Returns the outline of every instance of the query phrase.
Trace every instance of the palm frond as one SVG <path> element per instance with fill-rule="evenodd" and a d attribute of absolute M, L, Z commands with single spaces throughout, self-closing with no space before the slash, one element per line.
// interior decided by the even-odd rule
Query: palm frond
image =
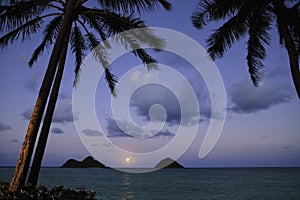
<path fill-rule="evenodd" d="M 193 25 L 198 29 L 200 29 L 209 22 L 212 21 L 224 20 L 225 19 L 234 16 L 242 5 L 243 5 L 244 1 L 240 0 L 232 0 L 228 1 L 220 0 L 204 0 L 200 1 L 197 7 L 194 11 L 191 18 Z"/>
<path fill-rule="evenodd" d="M 112 95 L 116 97 L 115 86 L 117 82 L 117 78 L 115 75 L 111 73 L 111 70 L 109 65 L 109 61 L 108 61 L 106 48 L 101 45 L 100 43 L 92 33 L 89 33 L 86 35 L 88 48 L 92 51 L 94 58 L 99 62 L 100 62 L 105 71 L 105 76 L 106 82 L 107 82 L 110 89 Z"/>
<path fill-rule="evenodd" d="M 0 8 L 0 23 L 1 31 L 11 31 L 15 29 L 30 20 L 37 17 L 42 13 L 48 9 L 49 9 L 48 4 L 51 0 L 32 0 L 28 1 L 22 1 L 13 3 L 9 3 L 9 5 L 1 5 Z"/>
<path fill-rule="evenodd" d="M 120 42 L 125 48 L 132 51 L 132 53 L 141 59 L 143 63 L 147 65 L 148 69 L 155 67 L 156 60 L 152 57 L 140 46 L 144 43 L 146 43 L 155 47 L 161 47 L 165 44 L 163 40 L 155 36 L 156 35 L 150 31 L 152 30 L 145 28 L 144 22 L 138 18 L 136 18 L 131 14 L 127 16 L 108 11 L 98 10 L 94 9 L 87 12 L 87 15 L 93 15 L 93 19 L 97 21 L 102 22 L 102 29 L 106 31 L 108 36 L 114 35 L 118 34 L 115 38 L 116 42 Z M 131 29 L 136 29 L 137 30 L 130 32 L 124 32 Z M 143 28 L 141 29 L 137 29 L 138 28 Z M 123 33 L 119 34 L 118 33 Z"/>
<path fill-rule="evenodd" d="M 82 34 L 80 28 L 75 25 L 72 29 L 70 37 L 71 47 L 72 51 L 75 55 L 75 71 L 74 69 L 75 75 L 74 84 L 75 86 L 78 80 L 80 69 L 82 62 L 83 58 L 85 55 L 84 51 L 87 49 L 85 39 Z"/>
<path fill-rule="evenodd" d="M 152 10 L 160 5 L 165 9 L 167 10 L 171 10 L 171 4 L 165 0 L 121 0 L 123 1 L 115 0 L 98 0 L 98 3 L 104 7 L 106 9 L 114 10 L 114 11 L 126 13 L 131 13 L 135 11 L 138 11 L 139 13 L 143 11 L 152 11 Z"/>
<path fill-rule="evenodd" d="M 134 55 L 135 55 L 140 58 L 145 65 L 146 65 L 148 70 L 150 70 L 154 68 L 155 69 L 157 69 L 157 64 L 156 66 L 157 60 L 155 59 L 147 53 L 145 49 L 139 48 L 141 49 L 137 49 L 132 51 Z"/>
<path fill-rule="evenodd" d="M 107 37 L 105 33 L 103 31 L 103 24 L 101 20 L 99 20 L 97 16 L 95 15 L 97 14 L 84 12 L 80 14 L 83 19 L 85 23 L 86 21 L 88 25 L 97 32 L 102 40 L 103 41 L 107 39 Z M 84 10 L 88 11 L 89 9 L 87 8 Z"/>
<path fill-rule="evenodd" d="M 148 47 L 153 48 L 156 50 L 161 50 L 166 45 L 165 40 L 166 39 L 161 38 L 155 34 L 155 32 L 151 29 L 147 27 L 142 27 L 144 28 L 138 28 L 134 29 L 131 33 L 133 37 L 134 38 L 141 44 L 147 44 Z"/>
<path fill-rule="evenodd" d="M 257 9 L 253 11 L 251 20 L 249 24 L 249 39 L 247 45 L 247 51 L 248 51 L 246 59 L 247 59 L 248 68 L 249 74 L 250 72 L 251 79 L 254 85 L 257 86 L 260 79 L 260 71 L 264 66 L 261 61 L 265 58 L 266 54 L 265 48 L 264 46 L 269 44 L 270 39 L 269 36 L 268 31 L 270 30 L 271 26 L 272 17 L 271 17 L 270 13 L 267 12 L 267 9 Z"/>
<path fill-rule="evenodd" d="M 100 15 L 99 14 L 99 18 L 103 23 L 103 29 L 107 31 L 109 36 L 111 35 L 115 35 L 119 33 L 123 33 L 118 36 L 125 36 L 124 30 L 125 31 L 135 29 L 134 31 L 130 32 L 131 36 L 128 35 L 128 38 L 121 38 L 121 43 L 123 40 L 123 44 L 125 46 L 132 42 L 132 47 L 133 47 L 138 44 L 147 44 L 151 47 L 154 47 L 161 48 L 165 45 L 164 40 L 156 36 L 151 30 L 152 29 L 146 28 L 146 27 L 145 23 L 139 18 L 135 17 L 131 14 L 127 16 L 118 14 L 111 12 L 106 11 L 106 12 Z M 139 53 L 135 55 L 140 55 L 144 54 L 145 56 L 145 53 Z M 127 40 L 126 45 L 124 42 L 126 40 Z M 141 58 L 144 56 L 138 56 Z M 150 58 L 150 56 L 146 57 Z M 144 59 L 142 60 L 146 60 L 148 59 Z M 148 63 L 150 62 L 145 62 Z"/>
<path fill-rule="evenodd" d="M 108 11 L 104 10 L 99 10 L 94 9 L 90 10 L 87 10 L 87 17 L 92 19 L 94 25 L 95 23 L 98 29 L 104 30 L 107 34 L 107 36 L 115 35 L 131 29 L 136 29 L 132 33 L 136 40 L 153 47 L 163 47 L 165 43 L 164 44 L 164 40 L 156 36 L 154 32 L 150 29 L 146 27 L 145 23 L 139 18 L 134 17 L 132 14 L 128 15 L 123 15 Z"/>
<path fill-rule="evenodd" d="M 10 41 L 11 43 L 18 39 L 20 36 L 21 35 L 23 41 L 28 38 L 29 38 L 31 34 L 35 33 L 40 30 L 41 25 L 43 22 L 42 18 L 37 17 L 37 18 L 34 19 L 29 21 L 22 25 L 10 32 L 6 34 L 0 38 L 0 46 L 3 47 L 7 46 Z"/>
<path fill-rule="evenodd" d="M 117 82 L 117 77 L 111 73 L 111 71 L 110 67 L 106 67 L 108 68 L 105 68 L 105 78 L 108 84 L 112 95 L 115 96 L 116 96 L 115 86 Z"/>
<path fill-rule="evenodd" d="M 44 38 L 40 45 L 37 47 L 32 55 L 32 56 L 28 63 L 30 67 L 36 62 L 38 58 L 43 52 L 46 47 L 52 44 L 54 39 L 55 39 L 61 27 L 61 24 L 62 16 L 57 16 L 49 22 L 44 31 Z"/>
<path fill-rule="evenodd" d="M 208 53 L 209 55 L 213 60 L 218 57 L 222 57 L 227 49 L 231 47 L 235 41 L 237 41 L 245 35 L 247 30 L 248 17 L 248 13 L 246 13 L 243 11 L 244 12 L 240 12 L 235 16 L 231 18 L 219 28 L 207 39 Z"/>
<path fill-rule="evenodd" d="M 127 15 L 120 14 L 106 10 L 104 10 L 90 9 L 88 13 L 87 12 L 88 15 L 93 16 L 96 21 L 101 22 L 102 30 L 104 30 L 107 32 L 108 36 L 114 35 L 122 32 L 128 30 L 132 29 L 145 27 L 145 25 L 143 21 L 138 18 L 134 17 L 133 14 Z"/>

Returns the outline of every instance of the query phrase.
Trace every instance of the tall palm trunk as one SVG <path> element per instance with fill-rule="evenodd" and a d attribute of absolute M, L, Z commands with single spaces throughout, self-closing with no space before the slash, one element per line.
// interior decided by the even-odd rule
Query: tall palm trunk
<path fill-rule="evenodd" d="M 66 38 L 66 33 L 70 31 L 72 22 L 72 12 L 75 3 L 72 2 L 75 0 L 68 0 L 67 3 L 64 18 L 62 22 L 61 29 L 58 35 L 55 43 L 53 49 L 46 72 L 38 95 L 36 102 L 23 143 L 20 153 L 19 159 L 16 166 L 13 177 L 10 184 L 9 191 L 15 191 L 23 187 L 24 185 L 31 159 L 32 153 L 34 148 L 35 142 L 45 108 L 54 77 L 56 71 L 64 41 L 65 36 Z"/>
<path fill-rule="evenodd" d="M 62 78 L 65 65 L 66 58 L 68 46 L 69 34 L 67 34 L 62 51 L 59 62 L 58 68 L 56 73 L 55 80 L 53 84 L 51 93 L 43 123 L 37 146 L 35 150 L 35 152 L 28 179 L 28 183 L 32 185 L 36 185 L 37 183 L 40 170 L 48 138 L 50 128 L 55 108 L 59 92 L 59 90 Z"/>
<path fill-rule="evenodd" d="M 284 17 L 285 10 L 284 3 L 282 0 L 281 1 L 275 0 L 274 3 L 275 12 L 277 16 L 277 21 L 278 29 L 282 36 L 284 41 L 285 47 L 288 53 L 289 58 L 290 68 L 294 85 L 299 99 L 300 99 L 300 80 L 299 61 L 298 56 L 293 40 L 289 31 L 286 23 Z"/>

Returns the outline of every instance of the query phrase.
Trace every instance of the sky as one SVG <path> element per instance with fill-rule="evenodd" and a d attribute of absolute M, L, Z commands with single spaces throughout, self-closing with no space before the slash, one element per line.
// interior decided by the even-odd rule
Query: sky
<path fill-rule="evenodd" d="M 187 60 L 167 51 L 150 52 L 160 65 L 158 70 L 148 70 L 139 59 L 128 53 L 115 60 L 112 65 L 112 71 L 119 79 L 116 98 L 112 97 L 103 77 L 93 85 L 95 72 L 85 77 L 85 71 L 92 65 L 87 58 L 75 94 L 80 93 L 83 99 L 77 104 L 84 107 L 90 105 L 84 93 L 88 87 L 95 87 L 95 95 L 91 102 L 95 104 L 94 113 L 86 111 L 87 114 L 95 114 L 100 130 L 91 124 L 93 120 L 88 117 L 83 119 L 81 114 L 75 112 L 73 91 L 74 67 L 73 55 L 69 52 L 60 93 L 42 166 L 60 166 L 69 158 L 81 160 L 90 155 L 107 164 L 118 167 L 153 167 L 156 160 L 146 156 L 164 149 L 168 144 L 175 144 L 171 151 L 162 153 L 161 158 L 177 154 L 176 147 L 182 151 L 178 153 L 178 162 L 186 167 L 283 167 L 300 166 L 300 102 L 297 98 L 290 75 L 286 50 L 279 45 L 277 31 L 274 29 L 270 31 L 271 43 L 267 50 L 267 57 L 263 62 L 265 66 L 259 87 L 254 87 L 250 80 L 246 63 L 246 38 L 227 51 L 223 58 L 216 60 L 215 63 L 225 88 L 226 100 L 226 115 L 224 125 L 216 144 L 206 157 L 198 158 L 199 151 L 210 125 L 210 119 L 216 114 L 211 112 L 211 105 L 209 89 L 204 79 Z M 0 109 L 0 166 L 15 166 L 22 143 L 51 50 L 47 51 L 32 68 L 26 66 L 31 54 L 42 38 L 41 34 L 37 34 L 31 40 L 22 42 L 19 41 L 5 49 L 1 49 L 0 60 L 1 60 L 0 87 L 1 98 Z M 184 34 L 205 48 L 205 40 L 219 24 L 212 24 L 199 31 L 193 27 L 190 18 L 198 1 L 194 0 L 187 2 L 176 0 L 172 2 L 172 12 L 159 9 L 154 12 L 140 14 L 148 26 L 172 29 Z M 203 53 L 194 50 L 186 43 L 178 41 L 187 56 L 198 58 L 203 67 Z M 157 127 L 163 126 L 157 131 L 143 131 L 141 127 L 151 125 L 150 120 Z M 122 116 L 130 115 L 136 126 L 122 120 Z M 112 145 L 131 153 L 124 155 L 113 150 Z M 192 96 L 196 98 L 201 114 L 194 109 Z M 193 128 L 197 128 L 193 139 L 190 133 Z M 182 106 L 188 111 L 182 118 Z M 188 148 L 178 148 L 187 141 Z M 186 131 L 180 134 L 180 127 L 184 127 Z M 136 88 L 132 93 L 128 92 L 131 87 Z M 195 97 L 190 95 L 189 90 L 194 92 Z M 146 157 L 138 157 L 141 153 Z"/>

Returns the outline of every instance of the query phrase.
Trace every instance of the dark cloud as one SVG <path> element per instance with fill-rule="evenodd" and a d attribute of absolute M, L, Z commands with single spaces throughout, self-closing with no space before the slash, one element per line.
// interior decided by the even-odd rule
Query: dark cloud
<path fill-rule="evenodd" d="M 166 122 L 170 125 L 179 125 L 177 124 L 191 125 L 197 123 L 199 123 L 199 119 L 197 119 L 198 113 L 191 103 L 190 97 L 186 90 L 182 90 L 177 94 L 175 94 L 167 88 L 160 85 L 154 84 L 149 84 L 142 87 L 135 91 L 130 100 L 130 105 L 136 112 L 140 116 L 146 121 L 150 121 L 149 113 L 151 106 L 157 104 L 161 106 L 165 109 L 166 115 Z M 200 94 L 203 90 L 193 88 L 199 101 L 200 106 L 200 117 L 205 118 L 210 118 L 211 114 L 209 102 L 210 102 L 204 95 Z M 152 113 L 152 120 L 161 121 L 165 121 L 165 116 L 159 111 L 161 110 L 157 110 Z M 181 110 L 180 103 L 185 106 L 185 118 L 181 118 Z M 182 99 L 182 102 L 179 103 L 178 99 L 176 95 Z"/>
<path fill-rule="evenodd" d="M 180 107 L 179 103 L 176 97 L 171 91 L 164 87 L 156 84 L 150 84 L 142 87 L 135 91 L 130 100 L 130 106 L 135 107 L 138 115 L 143 116 L 146 120 L 150 121 L 149 115 L 149 111 L 151 106 L 155 104 L 158 104 L 163 106 L 166 111 L 167 115 L 167 119 L 166 121 L 170 123 L 179 123 L 180 121 L 181 114 Z M 154 112 L 153 119 L 154 120 L 162 121 L 161 114 L 157 113 Z"/>
<path fill-rule="evenodd" d="M 57 134 L 62 134 L 65 132 L 59 128 L 52 128 L 51 131 L 52 133 Z"/>
<path fill-rule="evenodd" d="M 64 124 L 69 122 L 73 122 L 74 120 L 73 116 L 72 109 L 71 99 L 67 98 L 62 98 L 61 100 L 57 102 L 52 122 L 57 123 L 62 123 Z M 26 120 L 30 120 L 32 112 L 32 110 L 31 109 L 27 109 L 21 114 Z"/>
<path fill-rule="evenodd" d="M 90 129 L 85 129 L 81 132 L 88 136 L 101 136 L 104 135 L 100 132 L 96 130 Z"/>
<path fill-rule="evenodd" d="M 10 142 L 15 143 L 19 143 L 19 140 L 17 139 L 13 139 L 11 140 L 10 141 Z"/>
<path fill-rule="evenodd" d="M 32 110 L 28 109 L 24 111 L 21 115 L 22 115 L 24 119 L 29 120 L 30 120 L 32 112 Z"/>
<path fill-rule="evenodd" d="M 13 129 L 11 127 L 11 126 L 8 125 L 3 123 L 3 122 L 0 121 L 0 132 L 4 132 L 5 131 Z"/>
<path fill-rule="evenodd" d="M 289 149 L 293 148 L 293 145 L 286 145 L 288 146 L 284 146 L 281 148 L 285 149 Z"/>
<path fill-rule="evenodd" d="M 123 131 L 118 125 L 115 121 L 115 120 L 111 118 L 107 118 L 106 120 L 107 124 L 106 129 L 107 127 L 107 133 L 108 131 L 107 137 L 132 137 L 132 136 L 125 133 Z"/>
<path fill-rule="evenodd" d="M 234 112 L 241 113 L 254 113 L 263 110 L 268 109 L 272 106 L 288 102 L 294 97 L 294 92 L 292 87 L 289 82 L 290 78 L 285 74 L 287 72 L 280 69 L 276 69 L 266 74 L 262 82 L 259 87 L 254 87 L 251 81 L 247 79 L 243 79 L 233 84 L 229 89 L 229 95 L 231 99 L 232 106 L 228 109 Z"/>

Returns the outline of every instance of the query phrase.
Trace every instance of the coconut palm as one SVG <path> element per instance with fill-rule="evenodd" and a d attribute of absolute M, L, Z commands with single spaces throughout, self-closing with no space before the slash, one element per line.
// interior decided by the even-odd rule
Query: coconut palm
<path fill-rule="evenodd" d="M 23 41 L 30 38 L 33 34 L 38 32 L 42 29 L 44 22 L 48 23 L 43 32 L 44 38 L 41 43 L 35 50 L 29 62 L 31 67 L 47 47 L 53 46 L 49 61 L 32 114 L 20 153 L 20 156 L 16 166 L 15 172 L 10 185 L 10 190 L 14 191 L 19 189 L 24 185 L 28 170 L 37 135 L 47 102 L 51 87 L 53 88 L 51 94 L 50 101 L 48 106 L 44 124 L 50 123 L 57 98 L 61 78 L 68 48 L 67 46 L 70 42 L 72 51 L 75 55 L 75 84 L 78 77 L 80 67 L 86 51 L 95 48 L 94 53 L 95 57 L 105 69 L 105 74 L 110 90 L 114 95 L 114 87 L 116 82 L 116 78 L 110 71 L 105 53 L 105 48 L 109 48 L 109 44 L 106 43 L 105 47 L 98 47 L 101 41 L 114 34 L 135 28 L 145 27 L 145 24 L 139 18 L 135 18 L 133 14 L 135 12 L 148 11 L 161 4 L 165 9 L 170 9 L 170 4 L 164 0 L 97 0 L 93 1 L 97 7 L 92 8 L 86 5 L 92 1 L 84 0 L 7 0 L 0 3 L 0 25 L 1 29 L 0 46 L 5 47 L 19 39 Z M 126 38 L 120 38 L 120 42 L 128 48 L 138 47 L 143 37 L 157 38 L 151 32 L 144 31 L 145 35 L 138 38 L 138 36 L 127 35 Z M 143 49 L 138 49 L 132 52 L 146 64 L 150 64 L 156 61 Z M 50 125 L 46 125 L 42 129 L 49 133 Z M 52 86 L 55 75 L 56 83 Z"/>
<path fill-rule="evenodd" d="M 276 20 L 276 25 L 280 38 L 280 43 L 285 46 L 288 54 L 291 73 L 295 88 L 300 99 L 300 79 L 299 62 L 298 58 L 300 54 L 300 12 L 299 14 L 300 6 L 299 0 L 225 0 L 201 0 L 192 15 L 192 23 L 197 29 L 201 29 L 208 23 L 214 21 L 227 21 L 212 33 L 206 41 L 208 46 L 208 54 L 213 59 L 222 57 L 227 49 L 231 47 L 234 43 L 248 34 L 249 38 L 247 44 L 247 58 L 248 70 L 254 85 L 258 86 L 260 76 L 258 75 L 263 67 L 262 61 L 266 56 L 265 45 L 268 45 L 270 40 L 269 32 Z"/>

